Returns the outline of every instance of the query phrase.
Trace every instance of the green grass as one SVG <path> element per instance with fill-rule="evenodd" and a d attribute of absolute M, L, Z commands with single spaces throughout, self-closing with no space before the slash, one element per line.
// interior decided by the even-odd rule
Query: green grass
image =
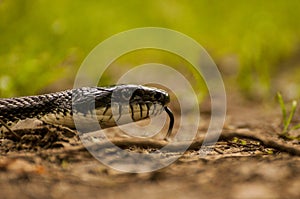
<path fill-rule="evenodd" d="M 49 1 L 0 0 L 0 97 L 6 97 L 38 93 L 46 86 L 60 79 L 69 78 L 74 78 L 76 71 L 87 54 L 100 42 L 112 35 L 133 28 L 149 26 L 156 26 L 174 29 L 190 36 L 196 40 L 206 48 L 216 62 L 220 63 L 229 56 L 234 56 L 238 65 L 234 73 L 235 84 L 248 96 L 256 98 L 269 96 L 271 90 L 277 90 L 272 85 L 273 78 L 283 70 L 281 63 L 291 57 L 295 53 L 300 42 L 300 27 L 299 23 L 300 13 L 300 2 L 296 0 L 284 1 L 240 1 L 236 0 L 226 1 L 194 1 L 152 0 L 140 1 L 136 0 L 128 1 L 98 1 L 94 0 L 88 1 L 57 0 Z"/>
<path fill-rule="evenodd" d="M 282 116 L 283 128 L 281 133 L 281 137 L 288 139 L 300 139 L 289 135 L 289 131 L 295 130 L 300 128 L 300 123 L 295 125 L 293 125 L 291 124 L 292 120 L 293 119 L 297 108 L 297 104 L 298 104 L 296 100 L 293 100 L 291 105 L 291 109 L 289 115 L 287 112 L 286 106 L 283 99 L 282 95 L 278 92 L 277 95 L 278 102 L 279 102 L 282 114 Z"/>

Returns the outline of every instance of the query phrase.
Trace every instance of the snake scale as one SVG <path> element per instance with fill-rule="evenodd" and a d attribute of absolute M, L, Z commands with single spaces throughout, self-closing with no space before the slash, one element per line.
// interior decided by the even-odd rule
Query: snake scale
<path fill-rule="evenodd" d="M 169 115 L 170 121 L 166 139 L 171 135 L 174 122 L 174 117 L 171 111 L 167 106 L 170 101 L 169 95 L 166 91 L 152 87 L 137 85 L 131 85 L 128 84 L 105 87 L 86 87 L 78 88 L 47 94 L 31 96 L 8 98 L 0 98 L 0 131 L 6 130 L 16 124 L 18 121 L 30 118 L 38 119 L 47 124 L 60 125 L 68 127 L 72 129 L 76 128 L 74 121 L 80 121 L 89 131 L 89 124 L 95 120 L 100 124 L 101 128 L 106 128 L 124 124 L 141 120 L 160 114 L 164 111 Z"/>

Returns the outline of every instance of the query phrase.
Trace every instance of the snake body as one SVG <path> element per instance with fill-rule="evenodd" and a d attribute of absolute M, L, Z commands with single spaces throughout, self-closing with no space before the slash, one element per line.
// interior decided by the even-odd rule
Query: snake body
<path fill-rule="evenodd" d="M 79 88 L 41 95 L 9 98 L 0 98 L 0 131 L 17 123 L 18 121 L 30 118 L 38 119 L 46 123 L 56 125 L 62 125 L 74 129 L 76 128 L 75 123 L 81 122 L 89 131 L 89 124 L 96 121 L 100 124 L 101 128 L 105 128 L 137 121 L 145 119 L 159 114 L 166 111 L 170 119 L 170 123 L 167 137 L 169 137 L 173 128 L 174 120 L 173 114 L 167 106 L 170 101 L 169 95 L 165 90 L 138 85 L 119 85 L 107 87 L 87 87 Z"/>

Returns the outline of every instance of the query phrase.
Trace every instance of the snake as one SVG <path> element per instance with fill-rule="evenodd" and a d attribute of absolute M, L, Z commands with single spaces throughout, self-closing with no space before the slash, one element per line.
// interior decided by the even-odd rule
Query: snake
<path fill-rule="evenodd" d="M 168 106 L 170 102 L 170 95 L 165 90 L 147 86 L 130 84 L 123 84 L 104 87 L 85 87 L 77 88 L 46 94 L 29 96 L 6 98 L 0 98 L 0 131 L 8 130 L 20 121 L 30 118 L 39 120 L 46 124 L 65 126 L 72 129 L 77 129 L 79 122 L 81 131 L 85 132 L 95 130 L 90 128 L 95 121 L 99 124 L 101 129 L 112 127 L 142 120 L 160 115 L 164 110 L 169 117 L 169 127 L 165 139 L 170 137 L 174 123 L 174 116 L 171 110 Z"/>

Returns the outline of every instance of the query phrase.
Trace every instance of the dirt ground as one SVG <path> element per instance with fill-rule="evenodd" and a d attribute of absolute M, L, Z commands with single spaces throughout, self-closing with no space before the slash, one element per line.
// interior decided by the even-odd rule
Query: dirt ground
<path fill-rule="evenodd" d="M 122 198 L 231 198 L 235 199 L 246 198 L 300 198 L 300 146 L 299 141 L 289 141 L 279 138 L 281 117 L 280 111 L 276 105 L 264 105 L 252 102 L 234 100 L 229 97 L 226 122 L 221 137 L 215 145 L 207 147 L 212 151 L 206 156 L 200 156 L 199 152 L 203 139 L 201 132 L 205 132 L 206 126 L 200 126 L 198 137 L 188 150 L 177 160 L 173 164 L 161 169 L 145 173 L 128 173 L 115 170 L 99 162 L 84 148 L 76 135 L 64 129 L 49 127 L 44 127 L 34 130 L 28 130 L 15 131 L 16 135 L 7 134 L 1 138 L 0 153 L 0 198 Z M 148 153 L 164 145 L 165 141 L 152 139 L 148 140 L 131 139 L 120 135 L 117 139 L 111 141 L 128 152 Z M 100 153 L 106 153 L 109 162 L 118 163 L 118 154 L 104 144 Z M 162 152 L 157 155 L 166 158 L 176 157 L 176 147 L 171 151 Z M 203 122 L 208 121 L 209 112 L 203 108 Z M 105 131 L 113 135 L 118 129 L 112 128 Z M 128 168 L 134 167 L 129 160 Z M 293 133 L 299 136 L 299 131 Z"/>

